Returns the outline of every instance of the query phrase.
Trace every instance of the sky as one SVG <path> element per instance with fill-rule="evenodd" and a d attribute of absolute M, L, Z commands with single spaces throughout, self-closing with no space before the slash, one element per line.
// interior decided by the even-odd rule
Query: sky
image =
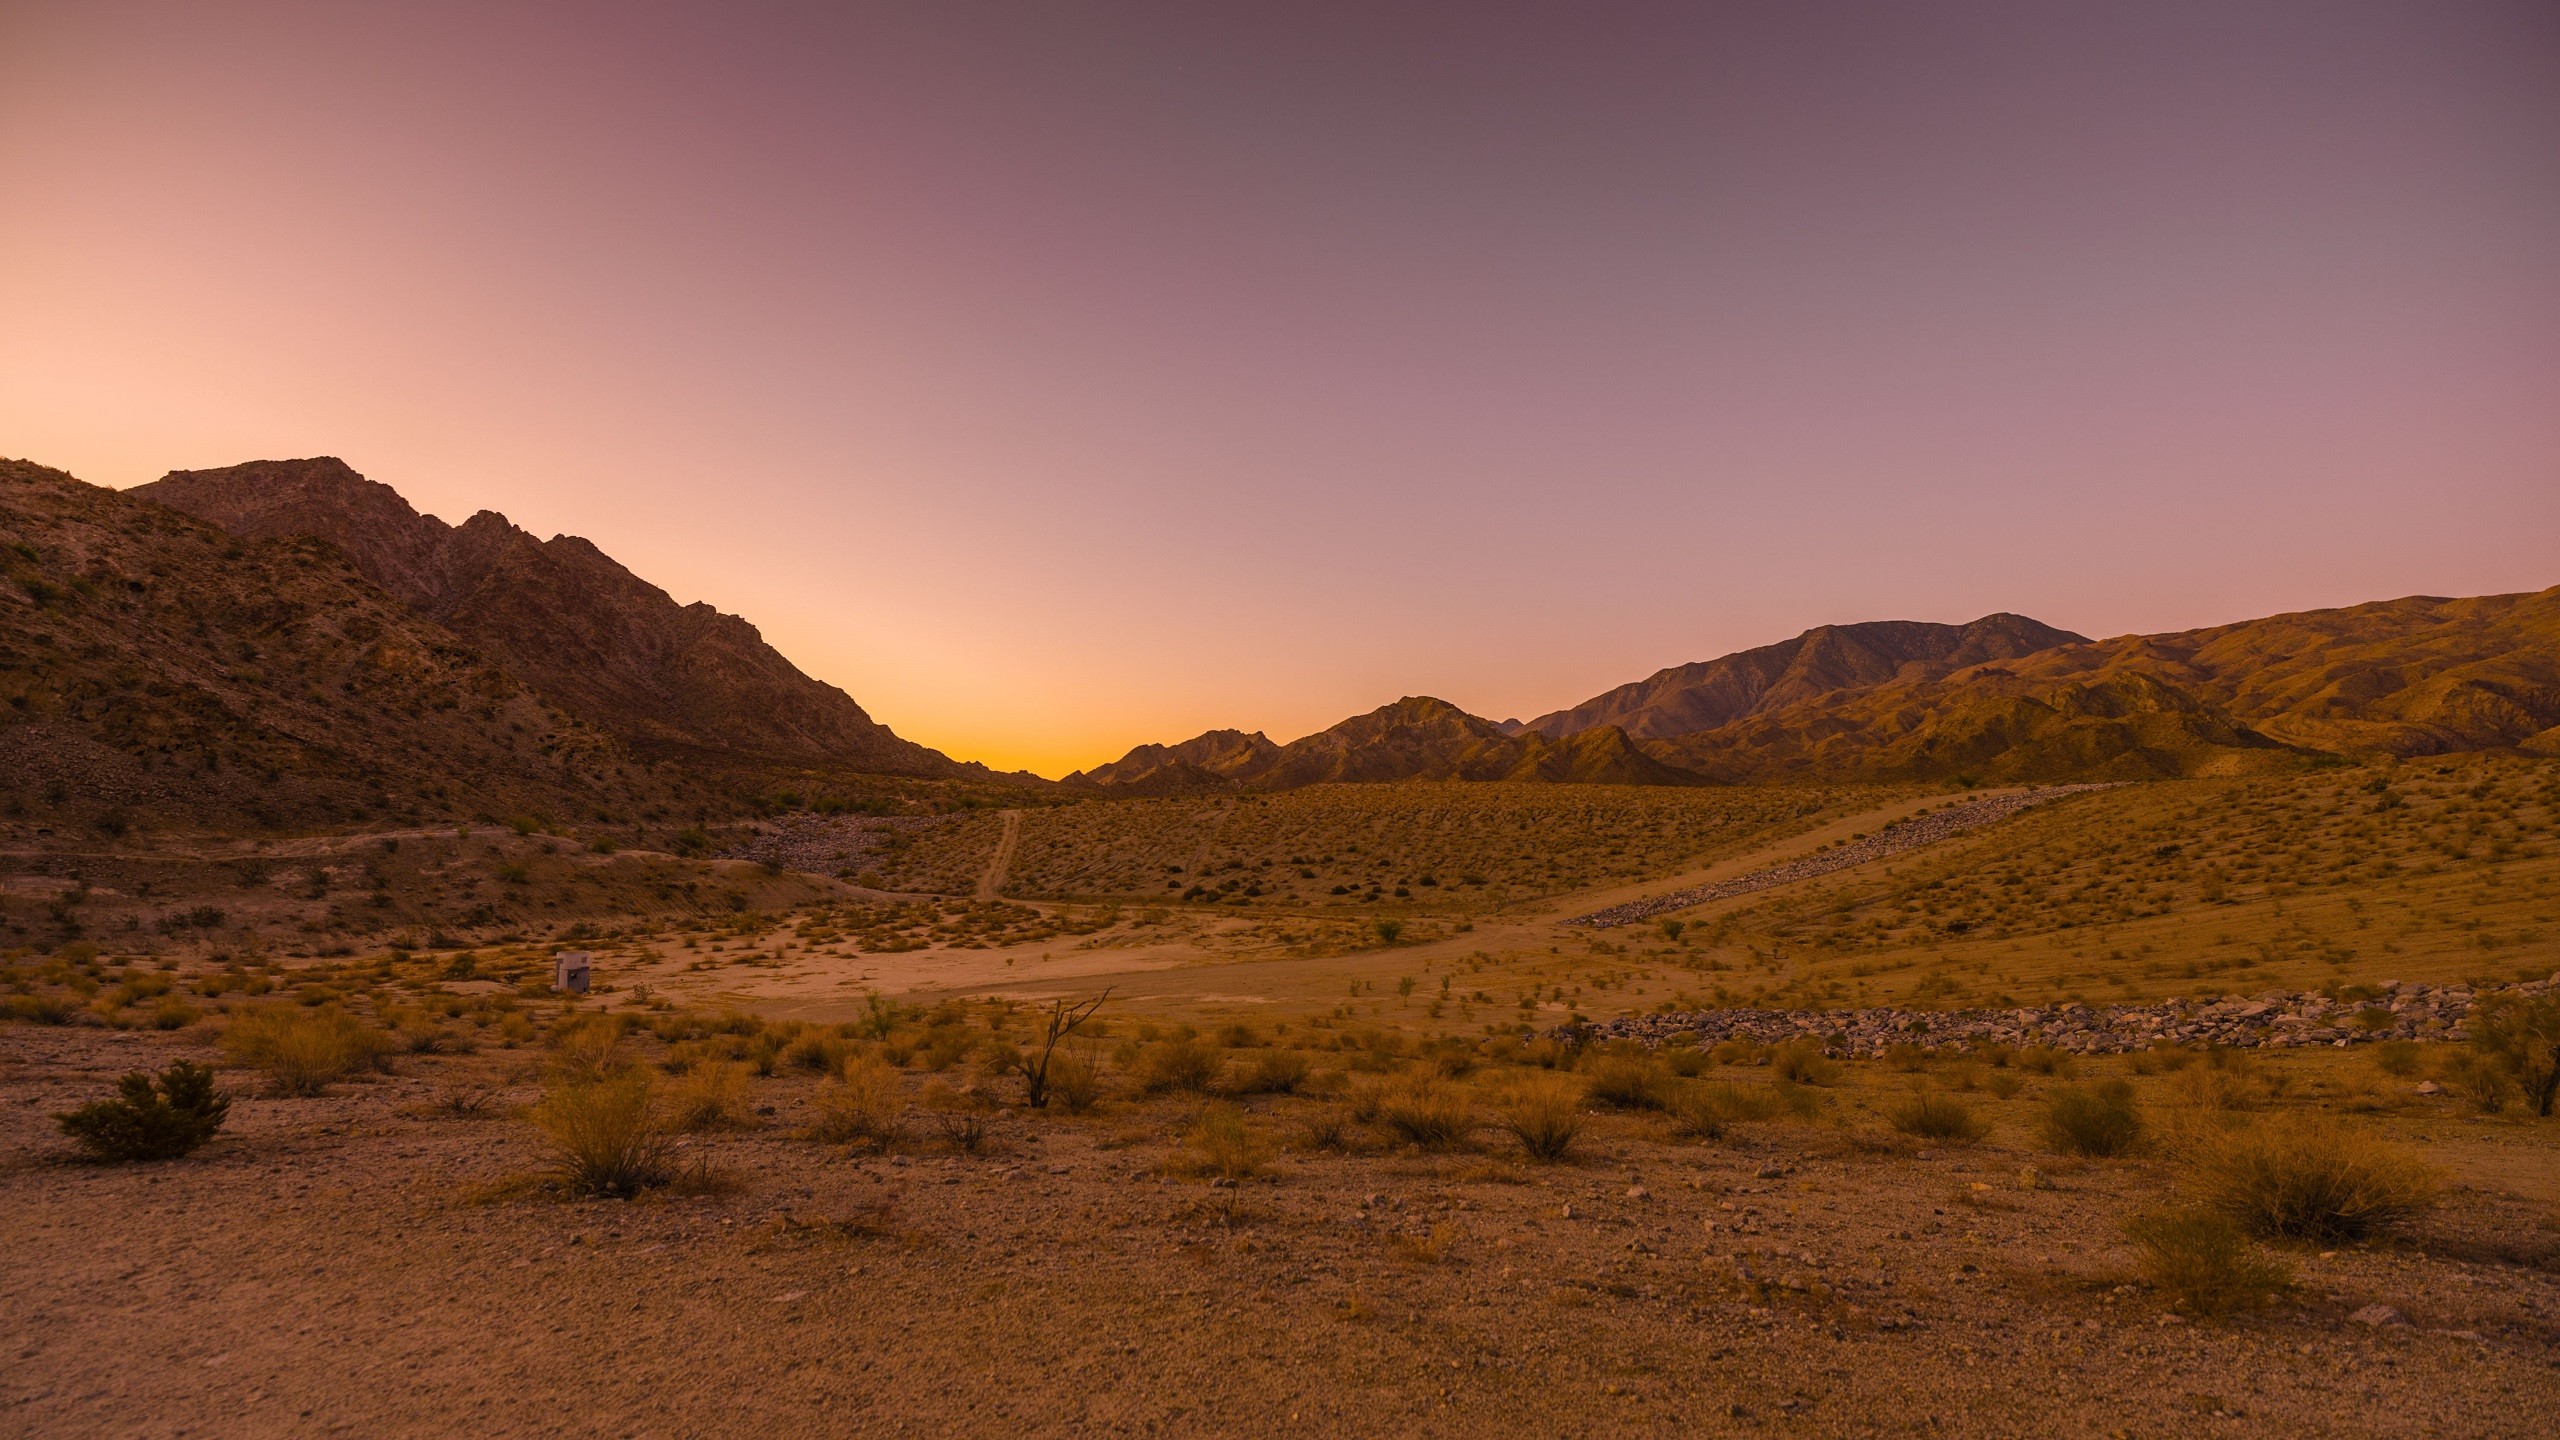
<path fill-rule="evenodd" d="M 176 469 L 332 453 L 449 521 L 494 508 L 537 534 L 579 533 L 678 598 L 728 609 L 901 733 L 961 757 L 1054 774 L 1220 726 L 1293 738 L 1410 693 L 1524 719 L 1666 667 L 1857 619 L 1965 620 L 2004 609 L 2101 637 L 2409 594 L 2491 594 L 2560 584 L 2560 7 L 2534 3 L 1270 5 L 263 4 L 0 1 L 0 451 L 122 488 Z"/>

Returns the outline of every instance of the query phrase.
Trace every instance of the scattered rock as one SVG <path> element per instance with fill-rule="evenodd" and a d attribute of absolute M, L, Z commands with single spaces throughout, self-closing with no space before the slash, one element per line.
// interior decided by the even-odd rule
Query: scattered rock
<path fill-rule="evenodd" d="M 2405 1326 L 2410 1322 L 2397 1308 L 2375 1302 L 2354 1312 L 2350 1317 L 2352 1321 L 2371 1327 Z"/>

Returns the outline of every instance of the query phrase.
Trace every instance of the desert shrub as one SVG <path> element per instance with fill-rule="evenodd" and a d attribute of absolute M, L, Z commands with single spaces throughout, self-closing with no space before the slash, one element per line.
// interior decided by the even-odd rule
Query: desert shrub
<path fill-rule="evenodd" d="M 2409 1222 L 2432 1207 L 2440 1187 L 2434 1172 L 2407 1153 L 2333 1120 L 2303 1115 L 2211 1137 L 2193 1147 L 2189 1182 L 2202 1203 L 2256 1233 L 2319 1241 L 2350 1241 Z"/>
<path fill-rule="evenodd" d="M 956 1149 L 969 1154 L 976 1154 L 983 1148 L 988 1132 L 989 1113 L 994 1108 L 988 1097 L 974 1087 L 957 1090 L 935 1081 L 923 1094 L 924 1105 L 941 1137 Z"/>
<path fill-rule="evenodd" d="M 1183 1149 L 1168 1166 L 1178 1172 L 1195 1176 L 1243 1179 L 1260 1173 L 1268 1156 L 1268 1146 L 1236 1108 L 1223 1104 L 1211 1104 L 1202 1110 L 1185 1132 Z"/>
<path fill-rule="evenodd" d="M 72 997 L 53 994 L 26 994 L 9 997 L 7 1013 L 13 1018 L 38 1024 L 61 1025 L 70 1023 L 81 1007 Z"/>
<path fill-rule="evenodd" d="M 618 1017 L 588 1016 L 556 1029 L 552 1038 L 552 1064 L 560 1076 L 572 1082 L 587 1083 L 597 1082 L 626 1067 L 627 1062 L 620 1043 L 624 1027 Z"/>
<path fill-rule="evenodd" d="M 2012 1058 L 2012 1062 L 2016 1067 L 2041 1075 L 2067 1077 L 2073 1073 L 2074 1062 L 2071 1056 L 2050 1046 L 2038 1045 L 2018 1050 Z"/>
<path fill-rule="evenodd" d="M 334 1009 L 308 1010 L 295 1006 L 280 1005 L 236 1014 L 223 1034 L 223 1049 L 235 1063 L 264 1071 L 277 1094 L 306 1096 L 322 1093 L 330 1083 L 386 1063 L 393 1049 L 389 1036 Z"/>
<path fill-rule="evenodd" d="M 2560 991 L 2530 997 L 2512 994 L 2491 996 L 2474 1006 L 2469 1021 L 2471 1047 L 2485 1061 L 2504 1073 L 2538 1116 L 2550 1117 L 2560 1099 Z"/>
<path fill-rule="evenodd" d="M 2168 1040 L 2159 1040 L 2146 1050 L 2135 1053 L 2131 1058 L 2131 1065 L 2135 1072 L 2144 1076 L 2181 1071 L 2196 1060 L 2195 1052 Z"/>
<path fill-rule="evenodd" d="M 2387 1075 L 2404 1078 L 2418 1073 L 2422 1057 L 2422 1049 L 2414 1040 L 2394 1039 L 2377 1043 L 2373 1048 L 2373 1057 L 2377 1066 Z"/>
<path fill-rule="evenodd" d="M 2446 1088 L 2485 1115 L 2503 1111 L 2513 1084 L 2504 1068 L 2486 1059 L 2475 1050 L 2454 1050 L 2444 1056 L 2439 1067 L 2440 1078 Z"/>
<path fill-rule="evenodd" d="M 1931 1058 L 1923 1048 L 1914 1044 L 1903 1042 L 1888 1046 L 1883 1057 L 1890 1068 L 1905 1073 L 1916 1072 L 1927 1067 Z"/>
<path fill-rule="evenodd" d="M 1990 1128 L 1964 1102 L 1950 1095 L 1924 1092 L 1914 1094 L 1888 1111 L 1888 1119 L 1896 1130 L 1916 1137 L 1947 1142 L 1970 1143 L 1985 1138 Z"/>
<path fill-rule="evenodd" d="M 1313 1111 L 1301 1119 L 1294 1142 L 1296 1148 L 1307 1151 L 1344 1151 L 1352 1148 L 1354 1120 L 1344 1107 L 1325 1105 Z"/>
<path fill-rule="evenodd" d="M 1088 1049 L 1059 1049 L 1050 1053 L 1045 1064 L 1044 1100 L 1054 1099 L 1072 1114 L 1086 1114 L 1099 1102 L 1103 1088 L 1101 1066 Z"/>
<path fill-rule="evenodd" d="M 1583 1126 L 1582 1097 L 1572 1083 L 1559 1076 L 1543 1074 L 1531 1077 L 1506 1093 L 1496 1107 L 1500 1125 L 1531 1159 L 1545 1164 L 1565 1160 Z"/>
<path fill-rule="evenodd" d="M 815 1098 L 817 1115 L 808 1133 L 812 1139 L 835 1143 L 868 1141 L 884 1145 L 895 1141 L 901 1127 L 903 1093 L 897 1070 L 875 1057 L 849 1063 L 838 1077 L 824 1083 Z"/>
<path fill-rule="evenodd" d="M 2290 1282 L 2290 1273 L 2281 1263 L 2258 1252 L 2239 1223 L 2224 1213 L 2196 1208 L 2160 1208 L 2136 1216 L 2124 1226 L 2144 1278 L 2170 1298 L 2175 1308 L 2199 1315 L 2215 1315 L 2258 1303 L 2282 1291 Z"/>
<path fill-rule="evenodd" d="M 1781 1112 L 1798 1121 L 1812 1121 L 1819 1116 L 1823 1103 L 1820 1094 L 1811 1086 L 1780 1078 L 1767 1087 L 1766 1093 L 1773 1104 L 1772 1115 Z"/>
<path fill-rule="evenodd" d="M 729 1061 L 703 1060 L 692 1063 L 670 1089 L 667 1101 L 667 1121 L 675 1129 L 696 1133 L 734 1127 L 744 1122 L 747 1071 L 745 1066 Z"/>
<path fill-rule="evenodd" d="M 1235 1085 L 1239 1094 L 1293 1094 L 1306 1083 L 1310 1069 L 1307 1057 L 1293 1050 L 1268 1050 L 1257 1055 Z"/>
<path fill-rule="evenodd" d="M 2129 1082 L 2114 1078 L 2088 1087 L 2058 1086 L 2048 1098 L 2040 1128 L 2049 1147 L 2061 1153 L 2097 1158 L 2111 1158 L 2128 1152 L 2140 1141 L 2143 1125 Z"/>
<path fill-rule="evenodd" d="M 550 1143 L 560 1177 L 574 1194 L 627 1197 L 668 1182 L 672 1176 L 666 1127 L 647 1071 L 632 1069 L 594 1080 L 561 1079 L 531 1111 L 531 1120 Z"/>
<path fill-rule="evenodd" d="M 1621 1055 L 1597 1057 L 1590 1063 L 1585 1075 L 1585 1096 L 1591 1103 L 1621 1110 L 1663 1110 L 1668 1104 L 1673 1080 L 1665 1067 L 1648 1057 Z"/>
<path fill-rule="evenodd" d="M 1674 1076 L 1685 1079 L 1696 1077 L 1706 1072 L 1714 1063 L 1708 1053 L 1690 1045 L 1666 1044 L 1659 1054 L 1660 1061 Z"/>
<path fill-rule="evenodd" d="M 1817 1036 L 1799 1035 L 1782 1043 L 1771 1051 L 1770 1064 L 1779 1079 L 1799 1085 L 1831 1085 L 1839 1079 L 1840 1067 L 1826 1055 L 1824 1042 Z"/>
<path fill-rule="evenodd" d="M 1176 1091 L 1204 1092 L 1215 1083 L 1224 1064 L 1218 1052 L 1192 1039 L 1168 1039 L 1145 1047 L 1138 1054 L 1132 1076 L 1142 1092 L 1154 1094 Z"/>
<path fill-rule="evenodd" d="M 94 1158 L 111 1161 L 148 1161 L 181 1158 L 212 1138 L 226 1118 L 230 1100 L 214 1088 L 212 1071 L 179 1059 L 156 1078 L 140 1072 L 124 1075 L 114 1098 L 95 1101 L 54 1117 L 62 1131 Z"/>
<path fill-rule="evenodd" d="M 1753 1036 L 1736 1036 L 1718 1043 L 1707 1052 L 1711 1060 L 1718 1065 L 1756 1065 L 1766 1063 L 1768 1049 Z"/>
<path fill-rule="evenodd" d="M 1984 1087 L 1997 1098 L 2005 1100 L 2015 1097 L 2024 1087 L 2024 1082 L 2014 1070 L 2006 1068 L 1996 1068 L 1988 1072 L 1983 1079 Z"/>
<path fill-rule="evenodd" d="M 843 1038 L 830 1032 L 814 1030 L 800 1034 L 785 1045 L 777 1059 L 780 1065 L 816 1073 L 831 1073 L 842 1068 L 851 1048 Z"/>
<path fill-rule="evenodd" d="M 1384 1089 L 1377 1107 L 1377 1121 L 1403 1141 L 1429 1150 L 1463 1146 L 1476 1126 L 1468 1096 L 1461 1089 L 1431 1077 L 1418 1077 Z"/>

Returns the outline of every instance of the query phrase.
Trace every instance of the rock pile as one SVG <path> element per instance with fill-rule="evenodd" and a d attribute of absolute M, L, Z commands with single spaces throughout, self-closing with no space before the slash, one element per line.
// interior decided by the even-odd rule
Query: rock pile
<path fill-rule="evenodd" d="M 756 827 L 747 837 L 722 852 L 720 858 L 746 859 L 808 874 L 835 875 L 864 868 L 868 857 L 879 849 L 882 838 L 891 830 L 914 826 L 914 821 L 897 818 L 803 814 L 793 814 Z"/>
<path fill-rule="evenodd" d="M 1833 1052 L 1872 1057 L 1899 1043 L 1925 1047 L 2046 1046 L 2072 1054 L 2116 1054 L 2144 1050 L 2163 1042 L 2192 1047 L 2267 1048 L 2352 1044 L 2392 1039 L 2462 1039 L 2464 1019 L 2478 995 L 2472 986 L 2386 982 L 2367 1000 L 2340 1000 L 2315 992 L 2094 1007 L 2076 1003 L 1997 1010 L 1930 1011 L 1881 1008 L 1831 1011 L 1743 1009 L 1648 1014 L 1560 1027 L 1556 1037 L 1581 1042 L 1632 1038 L 1653 1047 L 1679 1036 L 1693 1036 L 1701 1047 L 1744 1036 L 1771 1044 L 1803 1035 L 1819 1035 Z M 2505 988 L 2507 993 L 2534 995 L 2560 989 L 2560 972 L 2549 978 Z"/>
<path fill-rule="evenodd" d="M 2084 784 L 2041 788 L 1953 804 L 1925 814 L 1890 823 L 1876 833 L 1821 852 L 1738 877 L 1626 903 L 1567 920 L 1566 924 L 1599 928 L 1629 923 L 1716 900 L 1729 898 L 1838 871 L 1935 842 L 2002 819 L 2058 796 L 2109 787 Z"/>

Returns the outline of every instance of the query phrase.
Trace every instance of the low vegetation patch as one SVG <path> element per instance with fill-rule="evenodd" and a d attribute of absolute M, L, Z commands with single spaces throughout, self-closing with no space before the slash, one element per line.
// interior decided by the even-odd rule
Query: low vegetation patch
<path fill-rule="evenodd" d="M 1888 1119 L 1896 1130 L 1918 1138 L 1957 1143 L 1973 1143 L 1987 1136 L 1990 1127 L 1967 1104 L 1951 1095 L 1923 1092 L 1909 1097 L 1888 1111 Z"/>
<path fill-rule="evenodd" d="M 1505 1095 L 1497 1107 L 1499 1122 L 1530 1159 L 1543 1163 L 1557 1163 L 1566 1160 L 1584 1125 L 1582 1098 L 1576 1087 L 1563 1077 L 1541 1074 L 1525 1080 Z"/>
<path fill-rule="evenodd" d="M 673 1180 L 666 1125 L 648 1071 L 629 1070 L 599 1080 L 558 1082 L 531 1112 L 532 1121 L 550 1143 L 559 1177 L 572 1194 L 626 1198 Z"/>
<path fill-rule="evenodd" d="M 2143 1123 L 2129 1083 L 2122 1080 L 2107 1080 L 2088 1087 L 2068 1086 L 2056 1088 L 2048 1098 L 2040 1128 L 2048 1146 L 2060 1153 L 2093 1158 L 2110 1158 L 2129 1153 L 2142 1139 Z"/>
<path fill-rule="evenodd" d="M 320 1095 L 332 1083 L 359 1072 L 384 1066 L 394 1050 L 390 1036 L 333 1008 L 311 1010 L 286 1006 L 270 1006 L 235 1015 L 223 1036 L 223 1049 L 234 1062 L 264 1072 L 276 1094 L 294 1096 Z"/>
<path fill-rule="evenodd" d="M 93 1158 L 112 1162 L 168 1160 L 183 1157 L 211 1139 L 223 1124 L 231 1101 L 215 1089 L 211 1070 L 180 1059 L 155 1078 L 137 1071 L 121 1078 L 116 1097 L 91 1102 L 55 1118 L 61 1130 Z"/>
<path fill-rule="evenodd" d="M 2353 1241 L 2409 1222 L 2426 1213 L 2437 1200 L 2441 1185 L 2434 1172 L 2413 1156 L 2335 1120 L 2299 1115 L 2205 1138 L 2192 1149 L 2189 1181 L 2203 1205 L 2258 1234 L 2321 1242 Z"/>
<path fill-rule="evenodd" d="M 2218 1211 L 2190 1207 L 2153 1209 L 2133 1218 L 2125 1227 L 2143 1277 L 2169 1298 L 2176 1309 L 2198 1315 L 2218 1315 L 2262 1303 L 2283 1291 L 2290 1284 L 2290 1271 L 2279 1261 L 2257 1250 L 2239 1222 Z"/>

